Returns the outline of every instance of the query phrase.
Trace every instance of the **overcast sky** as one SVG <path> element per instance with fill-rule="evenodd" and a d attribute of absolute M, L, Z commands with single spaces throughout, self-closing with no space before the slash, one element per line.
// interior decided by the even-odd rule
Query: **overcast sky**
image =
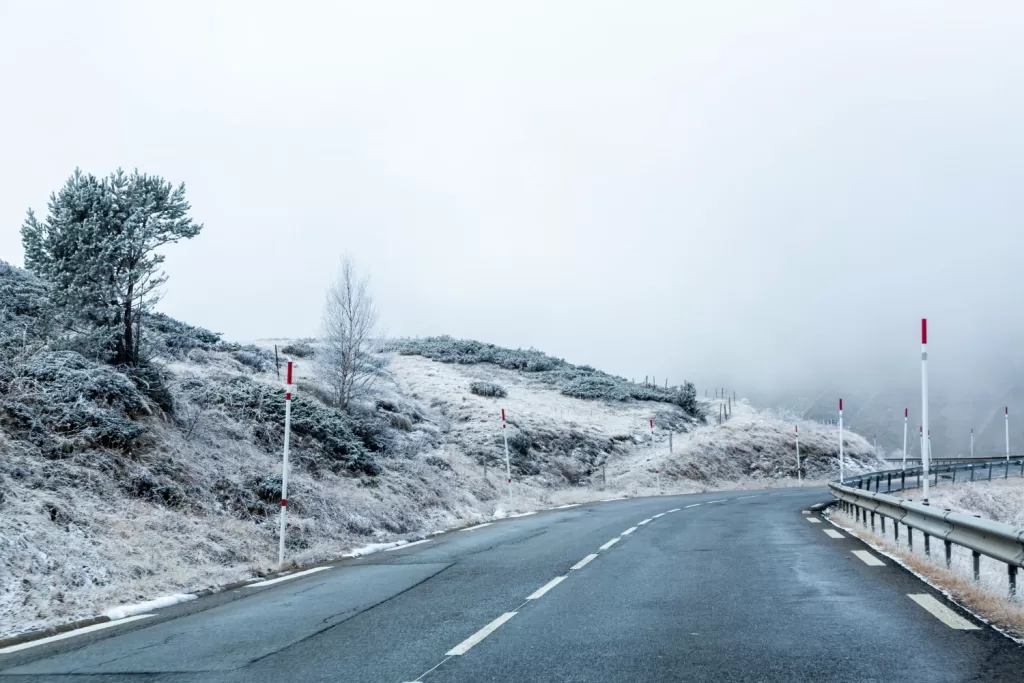
<path fill-rule="evenodd" d="M 96 174 L 135 168 L 187 184 L 194 217 L 206 225 L 199 237 L 168 249 L 165 312 L 238 339 L 316 334 L 325 289 L 346 249 L 370 276 L 385 327 L 393 335 L 448 334 L 543 350 L 631 377 L 649 375 L 761 390 L 805 385 L 832 394 L 867 376 L 916 385 L 919 318 L 932 320 L 932 359 L 950 377 L 1013 362 L 1022 349 L 1024 154 L 1024 4 L 1017 2 L 639 2 L 175 3 L 0 1 L 0 258 L 22 264 L 19 228 L 28 207 L 44 212 L 47 198 L 77 166 Z"/>

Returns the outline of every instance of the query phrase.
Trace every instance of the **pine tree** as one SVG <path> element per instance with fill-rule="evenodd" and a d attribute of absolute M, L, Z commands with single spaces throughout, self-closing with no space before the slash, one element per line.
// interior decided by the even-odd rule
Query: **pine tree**
<path fill-rule="evenodd" d="M 175 188 L 161 177 L 119 170 L 102 179 L 76 170 L 60 191 L 51 195 L 48 205 L 49 215 L 41 222 L 30 209 L 21 231 L 27 269 L 51 282 L 55 303 L 76 330 L 83 322 L 91 333 L 97 333 L 115 363 L 135 364 L 138 360 L 141 317 L 158 300 L 158 289 L 168 278 L 159 268 L 165 258 L 156 252 L 158 247 L 196 236 L 204 226 L 189 219 L 184 183 Z"/>

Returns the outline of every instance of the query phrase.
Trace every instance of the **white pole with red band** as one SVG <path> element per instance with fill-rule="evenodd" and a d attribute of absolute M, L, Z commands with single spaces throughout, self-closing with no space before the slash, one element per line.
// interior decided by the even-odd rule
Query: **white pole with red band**
<path fill-rule="evenodd" d="M 286 526 L 287 492 L 289 465 L 290 419 L 292 393 L 291 389 L 293 372 L 293 363 L 289 360 L 287 364 L 286 387 L 285 424 L 283 453 L 281 506 L 279 542 L 279 555 L 278 566 L 283 565 L 284 561 Z"/>
<path fill-rule="evenodd" d="M 513 504 L 512 483 L 510 464 L 509 451 L 506 424 L 505 411 L 503 407 L 501 411 L 503 436 L 504 440 L 505 459 L 508 491 L 510 506 L 510 511 Z"/>
<path fill-rule="evenodd" d="M 1010 408 L 1007 404 L 1006 414 L 1007 418 L 1007 462 L 1010 463 Z"/>
<path fill-rule="evenodd" d="M 907 445 L 908 417 L 908 408 L 905 408 L 905 415 L 903 435 L 903 451 L 902 468 L 904 471 L 906 467 Z"/>
<path fill-rule="evenodd" d="M 845 467 L 844 458 L 843 435 L 843 401 L 841 397 L 839 400 L 839 448 L 840 470 L 840 484 L 844 483 Z"/>
<path fill-rule="evenodd" d="M 798 425 L 795 425 L 795 433 L 796 453 L 797 465 L 798 481 L 798 485 L 802 485 L 801 463 L 800 458 Z"/>
<path fill-rule="evenodd" d="M 929 487 L 928 478 L 930 459 L 930 437 L 928 403 L 927 352 L 927 318 L 921 318 L 921 331 L 922 351 L 921 355 L 922 363 L 922 444 L 923 448 L 922 453 L 923 492 L 922 499 L 923 504 L 928 504 Z"/>
<path fill-rule="evenodd" d="M 651 444 L 653 447 L 654 443 L 654 428 L 653 419 L 652 417 L 649 421 L 651 437 Z"/>

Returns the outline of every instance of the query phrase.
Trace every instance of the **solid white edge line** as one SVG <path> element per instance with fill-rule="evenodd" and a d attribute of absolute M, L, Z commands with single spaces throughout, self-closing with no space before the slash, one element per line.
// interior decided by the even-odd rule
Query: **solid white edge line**
<path fill-rule="evenodd" d="M 811 517 L 803 517 L 810 523 L 822 523 L 819 519 Z"/>
<path fill-rule="evenodd" d="M 885 564 L 869 552 L 865 550 L 853 550 L 851 552 L 869 566 L 885 566 Z"/>
<path fill-rule="evenodd" d="M 564 580 L 566 576 L 560 576 L 553 579 L 530 595 L 525 599 L 530 600 L 535 600 L 543 596 L 547 592 Z"/>
<path fill-rule="evenodd" d="M 157 615 L 151 614 L 145 614 L 132 616 L 121 619 L 108 621 L 59 634 L 10 646 L 0 649 L 0 654 L 6 654 L 57 641 L 135 621 L 152 617 Z"/>
<path fill-rule="evenodd" d="M 660 513 L 653 516 L 652 519 L 657 519 L 665 515 L 666 513 L 662 512 L 664 513 Z"/>
<path fill-rule="evenodd" d="M 964 618 L 941 603 L 930 594 L 907 594 L 911 599 L 922 607 L 949 627 L 958 630 L 980 630 L 980 627 Z"/>
<path fill-rule="evenodd" d="M 521 513 L 511 514 L 507 516 L 508 519 L 525 517 L 537 514 L 537 511 L 529 511 Z"/>
<path fill-rule="evenodd" d="M 432 539 L 424 539 L 413 542 L 407 543 L 391 548 L 385 550 L 384 552 L 389 552 L 406 548 L 418 545 L 429 542 Z"/>
<path fill-rule="evenodd" d="M 626 536 L 634 532 L 638 527 L 635 526 L 628 529 L 620 534 L 620 536 Z"/>
<path fill-rule="evenodd" d="M 518 613 L 516 612 L 507 612 L 500 616 L 465 640 L 461 643 L 447 652 L 445 656 L 458 656 L 463 655 L 498 628 Z"/>
<path fill-rule="evenodd" d="M 243 586 L 245 588 L 250 588 L 265 587 L 298 578 L 332 568 L 328 566 L 323 567 L 316 567 L 311 569 L 270 580 L 253 583 Z"/>
<path fill-rule="evenodd" d="M 602 551 L 607 550 L 619 541 L 621 537 L 615 537 L 609 541 L 599 547 L 599 550 Z"/>
<path fill-rule="evenodd" d="M 580 569 L 597 557 L 597 554 L 589 554 L 570 568 L 571 572 L 572 571 Z"/>
<path fill-rule="evenodd" d="M 637 526 L 642 526 L 652 521 L 652 518 L 647 518 L 640 522 L 639 522 Z"/>
<path fill-rule="evenodd" d="M 493 523 L 491 522 L 484 523 L 469 527 L 459 530 L 462 531 L 472 531 L 481 528 L 489 526 Z"/>
<path fill-rule="evenodd" d="M 581 504 L 578 503 L 574 504 L 568 504 L 554 507 L 553 509 L 566 509 L 576 507 L 580 505 Z"/>
<path fill-rule="evenodd" d="M 697 503 L 693 504 L 685 506 L 685 508 L 690 508 L 695 507 L 701 505 L 701 503 Z"/>
<path fill-rule="evenodd" d="M 832 538 L 837 539 L 841 539 L 845 537 L 839 532 L 833 529 L 823 529 L 824 533 Z"/>

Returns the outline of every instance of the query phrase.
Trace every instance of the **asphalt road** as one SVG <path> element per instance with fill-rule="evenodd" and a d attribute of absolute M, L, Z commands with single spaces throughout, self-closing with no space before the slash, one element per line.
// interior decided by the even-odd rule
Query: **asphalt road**
<path fill-rule="evenodd" d="M 1024 678 L 1024 648 L 952 607 L 937 593 L 883 556 L 882 566 L 870 565 L 852 551 L 867 550 L 857 539 L 825 534 L 832 526 L 800 511 L 829 497 L 824 489 L 785 489 L 621 500 L 545 512 L 439 536 L 425 543 L 346 562 L 320 572 L 262 588 L 243 588 L 156 612 L 152 617 L 0 656 L 0 681 L 62 682 L 81 681 L 200 683 L 279 681 L 478 683 L 485 681 L 775 681 L 787 683 L 817 681 L 1018 681 Z M 979 628 L 969 631 L 952 628 L 909 596 L 929 595 Z"/>

